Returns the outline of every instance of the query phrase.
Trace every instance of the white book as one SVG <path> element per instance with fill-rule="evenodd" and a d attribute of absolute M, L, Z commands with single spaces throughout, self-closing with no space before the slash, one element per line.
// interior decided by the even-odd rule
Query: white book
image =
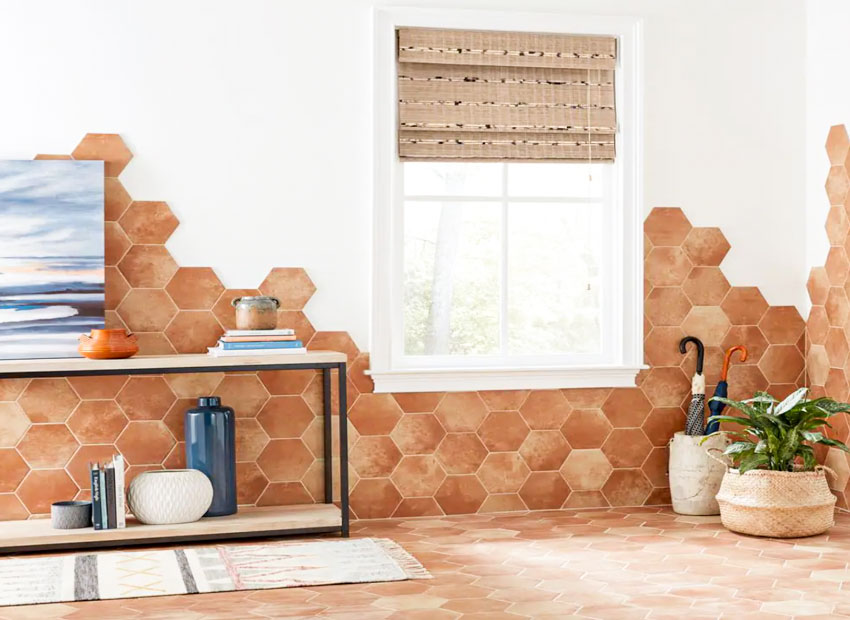
<path fill-rule="evenodd" d="M 294 329 L 283 329 L 261 330 L 240 330 L 236 329 L 234 330 L 228 330 L 225 332 L 225 336 L 283 336 L 294 335 L 295 333 Z"/>
<path fill-rule="evenodd" d="M 115 500 L 116 506 L 116 528 L 126 528 L 125 475 L 124 459 L 122 455 L 117 455 L 113 457 L 113 462 L 115 473 L 115 484 L 116 496 Z"/>
<path fill-rule="evenodd" d="M 218 347 L 208 347 L 208 354 L 215 357 L 237 356 L 238 357 L 268 355 L 278 355 L 301 354 L 307 353 L 306 347 L 283 349 L 265 349 L 243 350 L 225 350 Z"/>

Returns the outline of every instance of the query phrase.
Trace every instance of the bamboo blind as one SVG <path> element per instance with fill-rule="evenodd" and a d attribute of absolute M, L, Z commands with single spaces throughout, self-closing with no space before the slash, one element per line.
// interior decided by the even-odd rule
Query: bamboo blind
<path fill-rule="evenodd" d="M 616 120 L 614 89 L 614 71 L 616 60 L 616 41 L 615 37 L 409 28 L 398 29 L 398 127 L 399 157 L 405 160 L 465 159 L 470 160 L 614 160 Z"/>

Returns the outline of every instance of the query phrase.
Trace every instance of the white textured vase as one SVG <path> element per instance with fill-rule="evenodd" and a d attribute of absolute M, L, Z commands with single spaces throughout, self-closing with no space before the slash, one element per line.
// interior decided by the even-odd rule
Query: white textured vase
<path fill-rule="evenodd" d="M 154 470 L 141 473 L 132 480 L 128 490 L 127 501 L 131 511 L 140 522 L 146 524 L 171 524 L 193 522 L 201 518 L 210 506 L 213 498 L 213 490 L 211 482 L 202 471 L 191 469 L 179 470 Z"/>
<path fill-rule="evenodd" d="M 692 436 L 680 431 L 675 433 L 670 443 L 669 460 L 669 479 L 672 505 L 675 513 L 687 515 L 715 515 L 721 513 L 716 497 L 726 470 L 723 463 L 711 457 L 707 451 L 712 448 L 722 450 L 732 442 L 726 434 L 713 435 L 707 439 L 703 435 Z"/>

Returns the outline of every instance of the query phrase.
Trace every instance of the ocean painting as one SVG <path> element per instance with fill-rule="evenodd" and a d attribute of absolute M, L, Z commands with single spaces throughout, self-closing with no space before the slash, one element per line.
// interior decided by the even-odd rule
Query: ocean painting
<path fill-rule="evenodd" d="M 79 335 L 104 326 L 104 202 L 103 161 L 38 160 L 34 161 L 0 161 L 0 359 L 19 359 L 79 357 L 77 349 Z"/>

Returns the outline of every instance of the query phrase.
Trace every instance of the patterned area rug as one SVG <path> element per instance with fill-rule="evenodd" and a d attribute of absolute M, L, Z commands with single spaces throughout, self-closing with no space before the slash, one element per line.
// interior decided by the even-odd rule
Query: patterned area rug
<path fill-rule="evenodd" d="M 73 554 L 0 560 L 0 602 L 2 606 L 75 601 L 130 598 L 153 596 L 338 584 L 394 581 L 431 578 L 429 573 L 419 562 L 392 540 L 364 538 L 272 544 L 204 547 L 90 554 Z"/>

